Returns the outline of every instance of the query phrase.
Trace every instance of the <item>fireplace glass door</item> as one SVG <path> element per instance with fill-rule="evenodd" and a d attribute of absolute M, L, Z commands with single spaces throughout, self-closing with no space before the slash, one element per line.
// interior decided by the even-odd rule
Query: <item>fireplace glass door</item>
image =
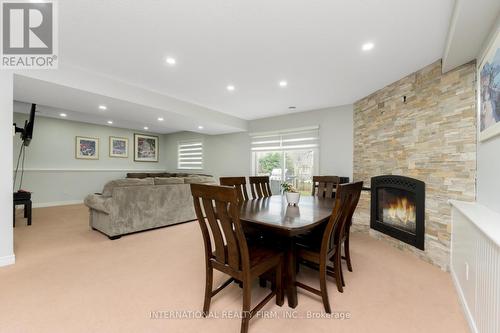
<path fill-rule="evenodd" d="M 383 187 L 377 189 L 378 191 L 377 219 L 379 223 L 383 223 L 392 227 L 415 235 L 416 231 L 416 201 L 415 194 L 411 192 L 395 188 L 387 188 Z"/>
<path fill-rule="evenodd" d="M 425 239 L 425 182 L 416 179 L 397 175 L 382 175 L 371 178 L 371 210 L 370 227 L 373 229 L 395 238 L 401 241 L 414 246 L 424 251 Z"/>

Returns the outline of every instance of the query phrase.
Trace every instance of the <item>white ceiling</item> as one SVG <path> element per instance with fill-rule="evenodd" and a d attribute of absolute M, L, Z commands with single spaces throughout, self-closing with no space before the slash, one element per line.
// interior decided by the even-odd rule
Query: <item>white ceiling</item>
<path fill-rule="evenodd" d="M 16 100 L 48 106 L 44 112 L 54 117 L 62 110 L 68 111 L 68 118 L 81 121 L 100 123 L 112 117 L 113 126 L 140 129 L 146 126 L 159 134 L 185 130 L 213 134 L 246 131 L 248 120 L 321 108 L 349 104 L 443 57 L 447 70 L 478 54 L 478 49 L 491 27 L 498 0 L 337 0 L 142 0 L 73 0 L 59 2 L 59 70 L 21 71 L 15 77 L 14 96 Z M 362 52 L 361 45 L 371 41 L 376 45 L 370 52 Z M 164 62 L 168 55 L 178 60 L 176 66 L 169 66 Z M 109 106 L 107 113 L 98 112 L 97 106 L 104 103 Z M 279 80 L 289 81 L 286 88 L 278 87 Z M 237 88 L 233 93 L 225 89 L 230 83 Z M 158 116 L 168 120 L 159 124 Z"/>
<path fill-rule="evenodd" d="M 101 77 L 89 76 L 77 70 L 60 69 L 56 71 L 38 71 L 34 73 L 14 76 L 14 100 L 28 103 L 36 103 L 40 116 L 51 117 L 60 117 L 60 113 L 66 113 L 65 119 L 109 126 L 107 121 L 113 121 L 112 126 L 143 131 L 145 126 L 152 132 L 164 134 L 182 131 L 195 131 L 205 134 L 216 134 L 236 132 L 247 130 L 245 121 L 208 109 L 156 94 L 112 80 L 107 80 Z M 15 112 L 29 112 L 29 107 L 16 107 Z M 105 105 L 107 110 L 99 110 L 98 105 Z M 203 125 L 203 130 L 197 127 Z M 164 121 L 157 121 L 161 117 Z"/>
<path fill-rule="evenodd" d="M 484 46 L 485 38 L 493 27 L 498 16 L 500 18 L 500 0 L 456 0 L 447 38 L 447 42 L 443 56 L 443 71 L 445 72 L 470 61 L 476 59 Z"/>
<path fill-rule="evenodd" d="M 60 2 L 60 60 L 62 64 L 69 64 L 111 76 L 130 83 L 244 119 L 253 119 L 289 113 L 288 106 L 293 105 L 300 111 L 350 103 L 442 57 L 454 0 L 252 0 L 171 0 L 167 1 L 73 0 Z M 375 48 L 366 54 L 361 51 L 361 45 L 368 41 L 375 42 Z M 178 60 L 175 67 L 165 66 L 165 56 L 173 56 Z M 288 88 L 282 89 L 277 85 L 280 79 L 288 80 Z M 225 86 L 232 83 L 237 87 L 233 93 L 227 92 Z"/>

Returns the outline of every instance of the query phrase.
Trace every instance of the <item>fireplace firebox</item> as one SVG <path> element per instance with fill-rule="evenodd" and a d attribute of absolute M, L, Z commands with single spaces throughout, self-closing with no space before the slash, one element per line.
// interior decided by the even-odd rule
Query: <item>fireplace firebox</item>
<path fill-rule="evenodd" d="M 388 175 L 373 177 L 371 180 L 371 220 L 370 224 L 371 228 L 414 246 L 424 251 L 425 217 L 425 183 L 419 180 L 402 176 Z"/>

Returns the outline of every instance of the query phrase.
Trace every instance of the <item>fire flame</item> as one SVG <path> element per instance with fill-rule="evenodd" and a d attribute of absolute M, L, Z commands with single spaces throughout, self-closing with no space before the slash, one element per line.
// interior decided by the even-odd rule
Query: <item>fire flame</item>
<path fill-rule="evenodd" d="M 407 198 L 397 198 L 396 201 L 389 204 L 388 207 L 383 209 L 384 215 L 395 221 L 406 224 L 410 222 L 415 223 L 416 219 L 416 212 L 415 205 L 409 202 Z"/>

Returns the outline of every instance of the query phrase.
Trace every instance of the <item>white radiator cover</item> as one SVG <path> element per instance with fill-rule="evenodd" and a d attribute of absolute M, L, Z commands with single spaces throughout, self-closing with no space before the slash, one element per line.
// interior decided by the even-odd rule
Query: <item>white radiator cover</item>
<path fill-rule="evenodd" d="M 451 271 L 452 276 L 472 332 L 480 333 L 500 333 L 500 215 L 479 204 L 451 201 L 452 209 Z"/>

